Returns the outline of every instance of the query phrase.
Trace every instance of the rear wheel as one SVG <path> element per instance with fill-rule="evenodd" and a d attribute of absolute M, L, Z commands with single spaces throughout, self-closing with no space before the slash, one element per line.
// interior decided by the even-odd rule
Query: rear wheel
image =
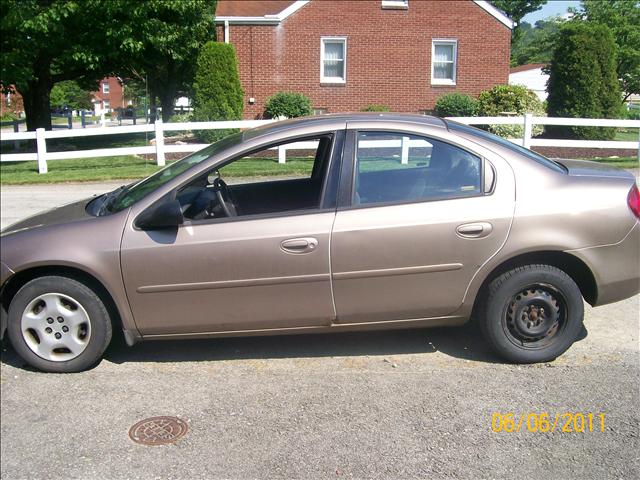
<path fill-rule="evenodd" d="M 510 361 L 517 363 L 532 363 L 550 361 L 565 352 L 578 337 L 583 325 L 584 307 L 581 293 L 575 282 L 563 271 L 548 265 L 528 265 L 514 269 L 499 276 L 490 283 L 488 296 L 480 323 L 484 336 L 498 354 Z"/>
<path fill-rule="evenodd" d="M 56 276 L 47 276 L 34 279 L 26 284 L 16 293 L 10 305 L 8 315 L 8 333 L 15 350 L 29 364 L 43 371 L 56 372 L 75 372 L 84 370 L 92 366 L 100 359 L 111 339 L 112 331 L 110 318 L 104 305 L 98 295 L 85 285 L 71 278 Z"/>

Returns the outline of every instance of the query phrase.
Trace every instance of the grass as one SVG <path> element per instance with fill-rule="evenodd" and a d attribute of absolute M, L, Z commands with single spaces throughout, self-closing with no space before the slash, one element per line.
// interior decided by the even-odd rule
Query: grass
<path fill-rule="evenodd" d="M 614 140 L 617 141 L 639 141 L 639 134 L 638 129 L 619 129 L 616 133 Z"/>
<path fill-rule="evenodd" d="M 637 157 L 621 157 L 615 158 L 602 157 L 598 158 L 589 158 L 584 160 L 596 161 L 602 163 L 615 167 L 628 169 L 633 168 L 640 168 L 639 162 Z"/>
<path fill-rule="evenodd" d="M 154 160 L 146 160 L 138 156 L 126 155 L 128 156 L 107 157 L 49 161 L 48 166 L 49 172 L 42 175 L 38 174 L 36 161 L 22 162 L 6 162 L 0 164 L 0 185 L 7 185 L 99 181 L 137 179 L 147 177 L 161 168 L 156 165 Z M 256 176 L 268 176 L 309 175 L 313 165 L 313 158 L 294 158 L 288 159 L 286 165 L 278 164 L 277 159 L 269 158 L 247 158 L 235 162 L 221 169 L 222 178 Z"/>

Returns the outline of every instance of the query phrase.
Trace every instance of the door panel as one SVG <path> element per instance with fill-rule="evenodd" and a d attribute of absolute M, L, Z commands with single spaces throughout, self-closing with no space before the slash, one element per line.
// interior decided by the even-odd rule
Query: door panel
<path fill-rule="evenodd" d="M 137 326 L 143 335 L 191 333 L 327 325 L 334 318 L 329 269 L 329 235 L 336 212 L 320 212 L 309 214 L 235 221 L 195 223 L 182 226 L 176 231 L 148 232 L 128 228 L 123 237 L 121 258 L 124 282 Z M 314 248 L 302 254 L 285 252 L 281 246 L 283 242 L 300 238 L 316 240 Z"/>

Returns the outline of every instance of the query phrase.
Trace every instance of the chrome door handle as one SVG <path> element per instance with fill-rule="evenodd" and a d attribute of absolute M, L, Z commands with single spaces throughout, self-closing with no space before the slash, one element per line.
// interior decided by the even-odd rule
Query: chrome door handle
<path fill-rule="evenodd" d="M 306 237 L 304 238 L 298 238 L 290 239 L 286 240 L 281 243 L 281 249 L 286 252 L 295 254 L 308 253 L 315 251 L 318 245 L 318 239 L 310 237 Z"/>
<path fill-rule="evenodd" d="M 458 235 L 467 238 L 479 238 L 487 236 L 492 232 L 493 228 L 491 224 L 487 222 L 480 222 L 476 223 L 464 224 L 457 227 L 456 231 Z"/>

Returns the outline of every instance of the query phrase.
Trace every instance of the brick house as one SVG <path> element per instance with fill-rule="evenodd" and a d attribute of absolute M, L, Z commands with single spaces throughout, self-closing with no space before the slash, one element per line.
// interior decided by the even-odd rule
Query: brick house
<path fill-rule="evenodd" d="M 94 110 L 97 115 L 103 112 L 109 112 L 117 108 L 124 108 L 129 103 L 124 100 L 124 88 L 118 77 L 104 77 L 99 83 L 99 89 L 91 93 L 94 106 Z"/>
<path fill-rule="evenodd" d="M 217 40 L 232 43 L 237 49 L 240 77 L 245 93 L 245 118 L 259 118 L 263 114 L 265 102 L 269 96 L 279 91 L 297 91 L 309 96 L 317 113 L 349 111 L 357 111 L 370 104 L 384 104 L 394 111 L 423 112 L 433 109 L 436 99 L 442 94 L 453 91 L 474 95 L 494 86 L 508 83 L 511 30 L 513 25 L 510 19 L 487 2 L 479 0 L 271 0 L 265 1 L 219 0 L 216 15 Z"/>

